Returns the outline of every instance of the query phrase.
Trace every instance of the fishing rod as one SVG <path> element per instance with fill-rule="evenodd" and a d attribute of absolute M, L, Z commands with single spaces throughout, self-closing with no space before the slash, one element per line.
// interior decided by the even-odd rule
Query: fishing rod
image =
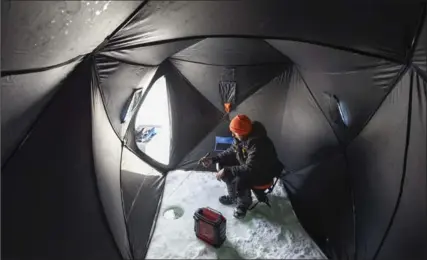
<path fill-rule="evenodd" d="M 208 152 L 206 155 L 201 158 L 202 159 L 190 161 L 192 163 L 197 162 L 196 166 L 191 170 L 193 171 L 189 173 L 181 182 L 172 192 L 168 197 L 169 198 L 174 192 L 180 188 L 185 181 L 186 180 L 189 178 L 192 173 L 194 173 L 198 166 L 200 166 L 202 163 L 202 161 L 210 156 L 211 152 Z M 191 163 L 187 163 L 183 165 L 182 166 L 190 164 Z"/>

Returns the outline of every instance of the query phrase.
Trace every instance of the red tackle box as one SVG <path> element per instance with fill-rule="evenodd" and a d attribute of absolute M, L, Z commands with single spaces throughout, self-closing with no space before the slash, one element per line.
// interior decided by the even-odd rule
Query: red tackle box
<path fill-rule="evenodd" d="M 207 243 L 217 248 L 221 246 L 226 239 L 226 220 L 224 216 L 219 212 L 208 207 L 203 208 L 199 208 L 194 214 L 195 223 L 194 228 L 197 237 Z"/>

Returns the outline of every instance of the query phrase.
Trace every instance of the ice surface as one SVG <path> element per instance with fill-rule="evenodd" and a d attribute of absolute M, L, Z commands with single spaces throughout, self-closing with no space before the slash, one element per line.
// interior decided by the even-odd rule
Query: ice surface
<path fill-rule="evenodd" d="M 240 220 L 233 218 L 233 207 L 221 205 L 218 201 L 218 197 L 225 194 L 226 190 L 224 183 L 216 180 L 212 172 L 186 171 L 175 171 L 168 174 L 160 212 L 146 258 L 151 259 L 163 259 L 167 258 L 182 259 L 252 259 L 256 258 L 271 259 L 327 259 L 324 255 L 300 225 L 294 213 L 284 190 L 280 184 L 276 185 L 274 192 L 270 195 L 271 209 L 264 204 L 259 204 L 254 210 L 250 211 L 244 219 Z M 227 239 L 221 248 L 216 249 L 197 239 L 195 235 L 193 214 L 199 208 L 207 206 L 219 211 L 227 218 Z M 176 219 L 172 218 L 169 209 L 177 207 L 183 209 L 183 215 Z"/>

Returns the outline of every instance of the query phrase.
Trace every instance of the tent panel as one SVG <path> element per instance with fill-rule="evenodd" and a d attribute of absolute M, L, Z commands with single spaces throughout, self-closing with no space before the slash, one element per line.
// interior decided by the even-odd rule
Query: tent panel
<path fill-rule="evenodd" d="M 1 25 L 2 29 L 2 47 L 1 54 L 2 70 L 17 70 L 50 66 L 64 62 L 77 56 L 87 54 L 96 48 L 110 34 L 140 5 L 143 1 L 100 1 L 96 2 L 88 1 L 2 1 Z"/>
<path fill-rule="evenodd" d="M 204 136 L 212 130 L 219 122 L 223 116 L 222 113 L 206 100 L 195 88 L 191 86 L 172 64 L 167 63 L 164 68 L 168 94 L 170 102 L 171 124 L 172 138 L 170 146 L 171 151 L 170 156 L 170 166 L 176 166 L 185 156 L 189 152 L 202 140 Z"/>
<path fill-rule="evenodd" d="M 264 41 L 260 39 L 227 38 L 210 38 L 201 41 L 175 54 L 171 57 L 181 60 L 216 65 L 232 66 L 233 65 L 251 65 L 269 63 L 274 63 L 287 62 L 287 58 Z"/>
<path fill-rule="evenodd" d="M 12 158 L 2 171 L 2 257 L 10 259 L 122 259 L 109 228 L 99 197 L 94 169 L 92 146 L 91 92 L 90 87 L 91 78 L 90 69 L 91 64 L 85 62 L 78 66 L 54 97 L 52 103 L 41 116 L 28 139 Z"/>
<path fill-rule="evenodd" d="M 300 68 L 319 73 L 350 73 L 367 69 L 372 69 L 378 66 L 382 66 L 389 63 L 384 60 L 343 50 L 302 42 L 286 40 L 282 40 L 266 39 L 265 41 L 290 59 Z"/>
<path fill-rule="evenodd" d="M 228 118 L 224 118 L 211 132 L 207 133 L 205 137 L 199 143 L 196 147 L 188 153 L 180 163 L 177 168 L 188 170 L 197 170 L 202 169 L 197 164 L 199 159 L 205 156 L 209 151 L 210 155 L 208 156 L 213 157 L 220 152 L 215 152 L 215 136 L 226 137 L 231 137 L 232 135 L 229 129 L 229 122 Z M 215 170 L 214 168 L 209 170 Z"/>
<path fill-rule="evenodd" d="M 340 73 L 319 73 L 306 70 L 301 71 L 303 78 L 312 92 L 335 131 L 342 142 L 347 143 L 351 141 L 362 129 L 367 121 L 376 110 L 394 85 L 402 70 L 403 66 L 383 61 L 378 61 L 379 65 L 374 67 Z"/>
<path fill-rule="evenodd" d="M 140 47 L 132 48 L 120 49 L 116 50 L 113 45 L 111 48 L 107 45 L 105 49 L 101 53 L 107 56 L 111 57 L 127 62 L 139 64 L 144 65 L 158 65 L 166 59 L 176 53 L 196 43 L 201 40 L 196 40 L 186 40 L 163 43 Z"/>
<path fill-rule="evenodd" d="M 285 155 L 283 149 L 284 148 L 281 144 L 282 139 L 281 130 L 281 124 L 283 117 L 283 113 L 285 106 L 287 94 L 289 87 L 289 81 L 292 74 L 292 69 L 288 68 L 279 75 L 257 91 L 256 93 L 252 95 L 235 108 L 237 109 L 230 114 L 230 118 L 231 118 L 238 114 L 245 114 L 253 121 L 260 121 L 265 127 L 269 136 L 275 144 L 278 154 L 283 158 Z"/>
<path fill-rule="evenodd" d="M 351 192 L 346 172 L 347 164 L 344 156 L 335 154 L 318 162 L 308 166 L 298 171 L 290 173 L 283 178 L 283 182 L 296 214 L 304 227 L 311 236 L 330 259 L 352 259 L 354 252 L 354 236 Z"/>
<path fill-rule="evenodd" d="M 357 245 L 358 257 L 365 259 L 373 257 L 385 232 L 398 197 L 403 167 L 409 94 L 410 84 L 410 74 L 406 73 L 389 95 L 364 129 L 352 142 L 347 149 L 349 168 L 355 196 Z"/>
<path fill-rule="evenodd" d="M 144 259 L 147 252 L 153 228 L 156 220 L 156 216 L 164 189 L 164 179 L 163 175 L 147 164 L 125 147 L 122 154 L 121 175 L 121 181 L 122 185 L 123 201 L 126 211 L 126 219 L 128 227 L 129 237 L 134 259 Z"/>
<path fill-rule="evenodd" d="M 134 18 L 128 25 L 114 36 L 110 43 L 118 48 L 186 37 L 214 35 L 253 36 L 263 38 L 280 38 L 295 39 L 323 44 L 370 53 L 398 60 L 403 61 L 410 46 L 422 13 L 422 5 L 355 5 L 335 4 L 334 8 L 320 3 L 309 8 L 305 5 L 281 1 L 270 3 L 259 1 L 248 3 L 236 1 L 180 1 L 176 2 L 154 1 L 148 3 Z"/>
<path fill-rule="evenodd" d="M 157 69 L 156 67 L 146 67 L 126 64 L 117 61 L 111 58 L 103 56 L 96 56 L 96 67 L 100 82 L 99 83 L 103 95 L 102 97 L 108 113 L 108 117 L 115 131 L 120 138 L 124 138 L 125 132 L 129 124 L 129 121 L 123 122 L 121 120 L 121 115 L 128 101 L 132 96 L 133 91 L 137 89 L 141 89 L 145 92 L 153 78 Z M 134 113 L 138 110 L 133 110 L 132 113 Z"/>
<path fill-rule="evenodd" d="M 289 170 L 297 170 L 322 160 L 322 158 L 328 157 L 335 153 L 340 153 L 338 146 L 338 141 L 326 119 L 323 115 L 302 79 L 298 71 L 294 70 L 290 82 L 290 86 L 286 98 L 284 111 L 281 122 L 279 122 L 281 130 L 281 142 L 277 149 L 281 151 L 280 158 Z"/>
<path fill-rule="evenodd" d="M 53 97 L 55 92 L 61 85 L 60 84 L 75 67 L 78 62 L 75 62 L 68 65 L 55 69 L 50 70 L 43 72 L 20 75 L 9 76 L 1 78 L 1 135 L 2 143 L 1 147 L 2 161 L 2 165 L 26 135 L 32 125 L 43 110 L 48 102 Z"/>
<path fill-rule="evenodd" d="M 405 179 L 403 183 L 403 188 L 399 207 L 388 235 L 380 252 L 378 259 L 427 259 L 427 250 L 425 246 L 427 243 L 427 236 L 425 231 L 427 230 L 427 203 L 426 180 L 427 172 L 426 168 L 427 148 L 427 95 L 426 93 L 427 83 L 414 73 L 413 76 L 413 87 L 411 119 L 410 132 Z"/>
<path fill-rule="evenodd" d="M 424 24 L 418 39 L 417 45 L 416 45 L 412 59 L 413 64 L 414 64 L 423 71 L 427 73 L 427 18 L 424 19 Z"/>
<path fill-rule="evenodd" d="M 92 84 L 92 115 L 93 119 L 92 123 L 93 135 L 92 133 L 94 167 L 97 178 L 98 187 L 102 204 L 104 207 L 109 224 L 115 239 L 124 258 L 131 258 L 129 242 L 127 236 L 124 213 L 122 206 L 121 186 L 120 177 L 122 145 L 108 120 L 107 114 L 102 103 L 101 93 L 98 87 L 94 81 Z"/>
<path fill-rule="evenodd" d="M 271 64 L 248 66 L 243 66 L 231 67 L 207 65 L 171 59 L 172 63 L 189 82 L 207 99 L 218 109 L 225 112 L 220 93 L 220 81 L 233 81 L 237 83 L 236 106 L 257 90 L 266 84 L 276 76 L 280 74 L 287 65 L 283 64 Z"/>

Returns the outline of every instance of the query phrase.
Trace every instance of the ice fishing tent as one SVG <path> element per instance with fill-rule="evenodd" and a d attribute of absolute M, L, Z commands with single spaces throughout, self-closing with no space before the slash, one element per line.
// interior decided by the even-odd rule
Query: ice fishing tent
<path fill-rule="evenodd" d="M 190 168 L 197 159 L 214 148 L 215 136 L 227 135 L 227 121 L 237 113 L 244 113 L 265 124 L 289 173 L 283 180 L 299 221 L 328 257 L 343 259 L 386 259 L 393 258 L 426 259 L 426 209 L 427 29 L 425 4 L 331 6 L 319 4 L 307 6 L 288 2 L 185 1 L 175 2 L 102 1 L 38 2 L 2 1 L 2 42 L 1 133 L 2 171 L 2 256 L 6 259 L 142 259 L 146 254 L 162 195 L 166 173 L 174 168 Z M 135 113 L 155 81 L 163 76 L 166 80 L 172 128 L 169 165 L 163 165 L 136 148 L 134 127 Z"/>

